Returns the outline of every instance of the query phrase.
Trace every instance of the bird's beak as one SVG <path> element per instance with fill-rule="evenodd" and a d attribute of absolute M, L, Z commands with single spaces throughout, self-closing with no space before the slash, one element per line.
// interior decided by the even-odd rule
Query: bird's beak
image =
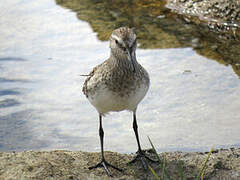
<path fill-rule="evenodd" d="M 132 57 L 132 53 L 129 48 L 128 50 L 127 48 L 128 58 L 130 62 L 131 60 L 132 67 L 132 71 L 135 72 L 135 65 L 134 62 L 135 64 L 134 60 L 135 62 L 133 55 Z"/>

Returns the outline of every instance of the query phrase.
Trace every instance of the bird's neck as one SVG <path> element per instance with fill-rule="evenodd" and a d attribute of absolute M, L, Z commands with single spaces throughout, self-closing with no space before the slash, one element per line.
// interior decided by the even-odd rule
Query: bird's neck
<path fill-rule="evenodd" d="M 126 66 L 130 67 L 132 66 L 131 63 L 133 63 L 129 60 L 127 55 L 122 53 L 120 53 L 116 51 L 113 51 L 112 49 L 109 60 L 112 61 L 113 64 L 119 66 Z M 137 62 L 135 56 L 135 52 L 134 54 L 134 64 L 137 65 Z"/>

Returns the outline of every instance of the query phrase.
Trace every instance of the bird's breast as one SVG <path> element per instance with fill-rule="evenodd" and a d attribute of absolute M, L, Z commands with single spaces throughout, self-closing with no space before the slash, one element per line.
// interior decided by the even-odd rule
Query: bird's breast
<path fill-rule="evenodd" d="M 149 87 L 149 78 L 147 73 L 142 67 L 138 73 L 134 73 L 130 72 L 123 68 L 119 70 L 113 69 L 113 71 L 106 71 L 96 72 L 86 83 L 86 95 L 91 103 L 99 112 L 103 114 L 112 111 L 132 110 L 133 112 L 137 107 L 138 103 L 143 99 L 147 92 Z"/>
<path fill-rule="evenodd" d="M 130 82 L 118 82 L 120 83 L 115 82 L 113 87 L 110 82 L 108 82 L 102 83 L 98 85 L 98 88 L 95 88 L 95 92 L 92 92 L 90 97 L 89 95 L 88 98 L 91 103 L 99 112 L 103 114 L 110 111 L 115 111 L 130 110 L 134 111 L 137 107 L 138 104 L 143 98 L 146 94 L 148 90 L 149 85 L 146 81 L 146 83 L 142 83 L 132 82 L 128 81 Z"/>

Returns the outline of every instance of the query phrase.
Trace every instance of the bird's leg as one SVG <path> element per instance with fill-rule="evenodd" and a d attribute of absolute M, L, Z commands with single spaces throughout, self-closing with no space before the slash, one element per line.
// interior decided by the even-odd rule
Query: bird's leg
<path fill-rule="evenodd" d="M 137 142 L 138 148 L 137 155 L 134 159 L 129 162 L 129 164 L 131 164 L 135 162 L 136 162 L 136 160 L 140 159 L 142 163 L 144 169 L 147 169 L 148 164 L 147 163 L 146 159 L 152 162 L 156 162 L 156 161 L 151 159 L 145 155 L 144 151 L 141 149 L 140 140 L 139 142 L 138 127 L 136 118 L 136 114 L 134 111 L 133 116 L 133 127 L 135 134 Z"/>
<path fill-rule="evenodd" d="M 100 113 L 99 115 L 99 120 L 100 124 L 99 129 L 100 142 L 101 146 L 101 153 L 102 159 L 99 163 L 94 166 L 89 167 L 89 170 L 96 168 L 103 167 L 108 175 L 111 176 L 112 176 L 112 175 L 109 170 L 108 167 L 111 167 L 119 171 L 122 171 L 122 169 L 116 167 L 107 162 L 104 157 L 104 150 L 103 146 L 104 142 L 103 139 L 104 141 L 104 132 L 102 126 L 102 117 Z"/>

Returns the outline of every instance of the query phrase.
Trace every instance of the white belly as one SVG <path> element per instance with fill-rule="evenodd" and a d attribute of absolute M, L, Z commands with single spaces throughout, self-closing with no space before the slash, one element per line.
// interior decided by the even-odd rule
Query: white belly
<path fill-rule="evenodd" d="M 103 114 L 112 111 L 117 111 L 128 110 L 135 111 L 139 102 L 143 99 L 146 94 L 148 90 L 148 85 L 147 85 L 142 84 L 139 88 L 134 89 L 136 90 L 128 94 L 122 94 L 119 92 L 113 92 L 108 89 L 104 86 L 98 89 L 99 90 L 90 96 L 88 98 L 92 105 L 97 109 L 99 113 Z"/>

